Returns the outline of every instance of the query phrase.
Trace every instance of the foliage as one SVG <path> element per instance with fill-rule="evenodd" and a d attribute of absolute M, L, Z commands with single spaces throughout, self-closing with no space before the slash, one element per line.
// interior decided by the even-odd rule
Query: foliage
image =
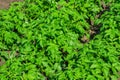
<path fill-rule="evenodd" d="M 120 70 L 120 34 L 119 36 L 120 30 L 120 12 L 119 10 L 120 6 L 118 1 L 106 0 L 106 2 L 99 0 L 85 0 L 87 1 L 81 0 L 26 0 L 22 2 L 13 2 L 8 10 L 0 10 L 0 57 L 1 64 L 0 69 L 0 80 L 47 80 L 45 79 L 54 80 L 111 80 L 115 80 L 119 77 L 118 73 Z M 85 42 L 81 41 L 84 35 L 88 40 Z M 94 35 L 89 32 L 94 31 Z M 2 62 L 5 63 L 6 64 L 2 64 Z"/>

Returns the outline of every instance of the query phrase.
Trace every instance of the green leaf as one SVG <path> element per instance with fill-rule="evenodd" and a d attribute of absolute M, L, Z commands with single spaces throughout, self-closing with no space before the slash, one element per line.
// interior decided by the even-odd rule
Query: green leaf
<path fill-rule="evenodd" d="M 107 78 L 109 77 L 109 74 L 110 72 L 108 67 L 103 67 L 102 69 L 104 77 Z"/>

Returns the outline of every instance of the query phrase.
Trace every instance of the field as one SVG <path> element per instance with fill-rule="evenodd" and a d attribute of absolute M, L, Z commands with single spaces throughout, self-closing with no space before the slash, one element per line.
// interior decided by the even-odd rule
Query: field
<path fill-rule="evenodd" d="M 26 0 L 18 2 L 13 2 L 19 0 L 1 0 L 0 5 L 0 63 L 0 80 L 119 80 L 120 72 L 120 7 L 119 0 L 85 0 L 87 1 L 81 0 Z"/>

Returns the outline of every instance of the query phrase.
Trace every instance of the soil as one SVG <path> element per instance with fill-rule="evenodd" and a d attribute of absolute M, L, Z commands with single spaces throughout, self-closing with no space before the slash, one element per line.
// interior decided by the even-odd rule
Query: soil
<path fill-rule="evenodd" d="M 23 1 L 21 0 L 0 0 L 0 9 L 8 9 L 11 3 L 17 1 Z"/>

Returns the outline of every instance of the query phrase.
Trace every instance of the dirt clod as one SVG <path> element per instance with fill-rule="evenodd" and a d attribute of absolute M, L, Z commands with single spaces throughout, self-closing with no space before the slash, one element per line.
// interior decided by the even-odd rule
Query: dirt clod
<path fill-rule="evenodd" d="M 0 9 L 8 9 L 11 3 L 17 1 L 23 1 L 21 0 L 0 0 Z"/>

